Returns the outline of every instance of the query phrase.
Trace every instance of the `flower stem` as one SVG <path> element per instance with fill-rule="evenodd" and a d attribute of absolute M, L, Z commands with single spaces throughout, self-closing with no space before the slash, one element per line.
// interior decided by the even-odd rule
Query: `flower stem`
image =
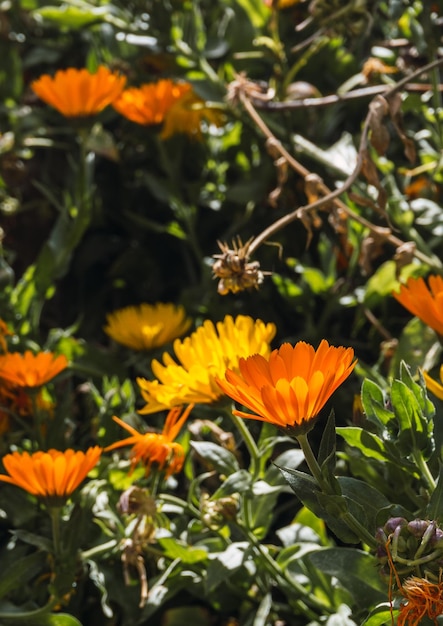
<path fill-rule="evenodd" d="M 431 493 L 433 493 L 435 489 L 436 485 L 435 480 L 431 473 L 427 464 L 423 457 L 422 453 L 419 449 L 414 449 L 412 453 L 413 458 Z"/>
<path fill-rule="evenodd" d="M 49 507 L 49 513 L 51 518 L 52 530 L 52 536 L 54 551 L 54 555 L 55 561 L 57 564 L 61 560 L 62 546 L 61 542 L 60 525 L 60 515 L 61 511 L 60 507 Z"/>
<path fill-rule="evenodd" d="M 231 413 L 230 417 L 233 422 L 240 433 L 250 455 L 250 471 L 254 479 L 258 477 L 260 470 L 260 455 L 258 447 L 243 419 Z"/>

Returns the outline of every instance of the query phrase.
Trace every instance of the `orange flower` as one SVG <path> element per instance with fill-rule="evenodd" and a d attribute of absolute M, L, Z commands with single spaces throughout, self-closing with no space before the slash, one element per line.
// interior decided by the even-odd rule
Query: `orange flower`
<path fill-rule="evenodd" d="M 405 285 L 401 285 L 398 293 L 393 292 L 393 296 L 411 313 L 419 318 L 439 335 L 443 337 L 443 277 L 438 275 L 431 275 L 428 280 L 429 288 L 422 277 L 416 278 L 410 277 Z"/>
<path fill-rule="evenodd" d="M 172 105 L 186 93 L 191 90 L 191 85 L 187 83 L 175 83 L 168 79 L 164 79 L 152 84 L 145 84 L 138 88 L 134 87 L 125 90 L 116 101 L 113 102 L 113 107 L 126 118 L 138 124 L 145 125 L 161 124 L 164 120 L 165 115 Z"/>
<path fill-rule="evenodd" d="M 58 70 L 53 77 L 46 74 L 30 84 L 37 96 L 53 107 L 66 117 L 70 118 L 91 116 L 100 112 L 118 98 L 125 86 L 126 78 L 118 73 L 114 73 L 104 66 L 99 66 L 96 73 L 91 73 L 86 69 L 69 68 L 65 70 Z"/>
<path fill-rule="evenodd" d="M 357 361 L 352 362 L 354 355 L 353 348 L 336 347 L 330 346 L 326 340 L 322 340 L 317 350 L 305 342 L 298 342 L 294 347 L 287 343 L 272 352 L 268 358 L 255 354 L 247 358 L 240 359 L 239 364 L 240 375 L 229 369 L 225 373 L 226 381 L 217 381 L 224 393 L 253 412 L 253 414 L 235 410 L 233 414 L 246 418 L 253 418 L 274 424 L 279 427 L 288 427 L 300 433 L 308 430 L 312 421 L 318 414 L 334 391 L 350 375 Z"/>
<path fill-rule="evenodd" d="M 405 599 L 401 604 L 397 622 L 398 626 L 418 626 L 422 623 L 422 619 L 426 616 L 437 626 L 437 617 L 443 614 L 443 583 L 432 583 L 423 578 L 412 576 L 405 581 L 402 586 L 401 592 Z"/>
<path fill-rule="evenodd" d="M 53 505 L 60 499 L 65 499 L 69 497 L 85 478 L 92 468 L 98 463 L 102 451 L 100 447 L 96 446 L 88 449 L 85 453 L 71 449 L 64 451 L 51 449 L 46 452 L 40 451 L 30 454 L 26 452 L 14 452 L 3 457 L 2 461 L 8 475 L 0 475 L 0 481 L 15 485 L 38 497 L 48 499 Z"/>
<path fill-rule="evenodd" d="M 68 361 L 64 355 L 57 356 L 50 352 L 40 352 L 35 355 L 30 350 L 23 353 L 9 353 L 4 355 L 0 355 L 0 378 L 16 386 L 32 388 L 41 386 L 48 382 L 68 366 Z"/>
<path fill-rule="evenodd" d="M 131 458 L 131 473 L 140 460 L 145 465 L 146 475 L 148 475 L 153 464 L 157 464 L 160 472 L 166 467 L 165 473 L 166 477 L 179 472 L 183 466 L 185 455 L 183 447 L 178 443 L 174 441 L 195 404 L 190 404 L 180 417 L 182 407 L 175 407 L 168 412 L 162 433 L 140 433 L 128 424 L 116 417 L 112 417 L 120 426 L 129 432 L 132 436 L 108 446 L 104 451 L 109 451 L 123 446 L 132 445 Z"/>
<path fill-rule="evenodd" d="M 8 352 L 8 349 L 5 337 L 8 335 L 12 335 L 12 334 L 4 320 L 0 318 L 0 347 L 1 351 L 5 353 Z"/>
<path fill-rule="evenodd" d="M 434 380 L 428 373 L 423 371 L 423 375 L 426 385 L 427 389 L 433 393 L 437 397 L 443 401 L 443 385 Z M 441 365 L 439 375 L 440 373 L 440 379 L 443 384 L 443 365 Z"/>

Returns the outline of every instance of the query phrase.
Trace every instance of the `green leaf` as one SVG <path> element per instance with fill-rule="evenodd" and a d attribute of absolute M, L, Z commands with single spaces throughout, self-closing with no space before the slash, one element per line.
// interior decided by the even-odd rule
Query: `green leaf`
<path fill-rule="evenodd" d="M 207 560 L 208 556 L 208 552 L 204 549 L 187 544 L 172 537 L 158 537 L 158 542 L 161 546 L 166 556 L 171 559 L 180 559 L 182 563 L 192 564 Z"/>
<path fill-rule="evenodd" d="M 190 444 L 197 454 L 201 457 L 214 469 L 219 473 L 228 476 L 236 472 L 240 469 L 236 458 L 232 452 L 214 443 L 205 441 L 191 441 Z"/>
<path fill-rule="evenodd" d="M 321 467 L 323 473 L 326 477 L 334 474 L 336 466 L 336 440 L 335 417 L 334 412 L 331 411 L 322 435 L 318 456 L 318 461 Z"/>
<path fill-rule="evenodd" d="M 386 402 L 385 395 L 380 387 L 374 382 L 367 378 L 362 383 L 361 397 L 364 411 L 367 419 L 379 427 L 387 428 L 388 432 L 394 428 L 395 421 L 393 412 L 386 407 Z"/>
<path fill-rule="evenodd" d="M 315 567 L 327 574 L 336 578 L 346 591 L 351 594 L 357 605 L 366 606 L 385 600 L 387 592 L 386 586 L 379 575 L 376 558 L 359 549 L 340 547 L 326 548 L 310 553 L 308 557 Z"/>
<path fill-rule="evenodd" d="M 183 607 L 173 608 L 166 611 L 165 612 L 161 619 L 162 626 L 183 626 L 183 624 L 192 624 L 192 626 L 211 626 L 213 621 L 209 611 L 205 608 L 196 606 L 198 607 Z"/>
<path fill-rule="evenodd" d="M 110 8 L 105 6 L 100 7 L 84 9 L 77 7 L 64 5 L 60 7 L 50 6 L 43 7 L 34 11 L 33 15 L 55 23 L 59 26 L 75 29 L 80 29 L 85 27 L 90 24 L 105 20 Z"/>
<path fill-rule="evenodd" d="M 397 266 L 395 262 L 390 260 L 382 264 L 372 275 L 367 282 L 364 303 L 370 309 L 377 305 L 394 291 L 395 291 L 398 286 L 397 271 Z"/>
<path fill-rule="evenodd" d="M 430 454 L 433 450 L 432 427 L 432 421 L 427 420 L 424 415 L 414 392 L 409 388 L 402 381 L 394 380 L 391 389 L 391 398 L 393 409 L 399 425 L 398 443 L 402 452 L 409 455 L 413 450 L 420 450 L 426 454 Z"/>
<path fill-rule="evenodd" d="M 362 624 L 362 626 L 391 626 L 391 624 L 395 623 L 395 618 L 399 612 L 395 610 L 392 610 L 389 603 L 384 602 L 380 604 L 371 612 L 369 616 Z"/>
<path fill-rule="evenodd" d="M 225 581 L 241 568 L 245 559 L 245 553 L 250 547 L 248 542 L 237 542 L 229 545 L 226 550 L 215 555 L 211 553 L 209 563 L 207 569 L 207 576 L 205 581 L 205 585 L 207 592 L 211 592 L 220 584 Z"/>
<path fill-rule="evenodd" d="M 340 476 L 338 480 L 342 493 L 352 504 L 349 509 L 362 523 L 366 520 L 365 526 L 370 533 L 374 534 L 377 526 L 377 517 L 379 510 L 390 506 L 390 502 L 380 491 L 363 481 L 352 477 Z M 354 505 L 359 505 L 359 510 L 364 512 L 364 518 L 358 518 L 358 511 L 353 509 Z"/>
<path fill-rule="evenodd" d="M 0 597 L 4 596 L 10 591 L 41 572 L 44 568 L 45 564 L 47 561 L 47 555 L 44 551 L 39 551 L 18 560 L 3 571 L 0 577 Z"/>
<path fill-rule="evenodd" d="M 248 470 L 240 469 L 240 470 L 229 476 L 215 492 L 211 498 L 215 500 L 222 497 L 236 493 L 242 493 L 251 489 L 252 477 Z"/>
<path fill-rule="evenodd" d="M 357 427 L 337 427 L 336 431 L 346 442 L 350 446 L 358 449 L 366 457 L 372 458 L 381 461 L 390 461 L 395 463 L 399 461 L 399 457 L 394 455 L 387 450 L 386 442 L 376 435 L 361 428 Z M 395 448 L 391 450 L 394 452 Z"/>
<path fill-rule="evenodd" d="M 1 613 L 0 614 L 0 623 L 5 626 L 77 626 L 82 626 L 82 624 L 72 615 L 64 613 L 56 613 L 44 612 L 36 615 L 37 611 L 33 611 L 31 612 L 21 612 L 16 615 L 12 613 L 6 615 Z"/>
<path fill-rule="evenodd" d="M 429 502 L 427 507 L 426 514 L 428 519 L 433 520 L 441 520 L 443 517 L 443 465 L 440 466 L 439 474 L 435 489 L 432 494 Z"/>

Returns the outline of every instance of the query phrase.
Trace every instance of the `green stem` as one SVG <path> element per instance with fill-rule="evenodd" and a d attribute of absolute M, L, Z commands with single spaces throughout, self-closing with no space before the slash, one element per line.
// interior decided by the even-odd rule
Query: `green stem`
<path fill-rule="evenodd" d="M 257 445 L 243 419 L 230 412 L 230 417 L 233 422 L 240 433 L 248 451 L 250 456 L 250 472 L 254 479 L 258 477 L 260 470 L 260 453 Z"/>
<path fill-rule="evenodd" d="M 282 569 L 251 531 L 243 526 L 239 524 L 240 529 L 244 532 L 250 542 L 259 554 L 268 570 L 272 575 L 288 584 L 300 597 L 294 600 L 300 609 L 309 619 L 318 621 L 318 615 L 311 610 L 313 609 L 320 611 L 320 615 L 329 614 L 333 612 L 330 606 L 326 605 L 304 587 L 296 580 L 289 576 L 286 570 Z"/>
<path fill-rule="evenodd" d="M 60 521 L 61 507 L 49 507 L 49 513 L 51 518 L 52 530 L 52 537 L 54 549 L 54 557 L 57 564 L 61 561 L 62 553 L 62 546 L 60 528 Z"/>
<path fill-rule="evenodd" d="M 421 451 L 417 449 L 414 449 L 412 455 L 415 462 L 431 493 L 433 493 L 435 489 L 436 485 L 434 478 L 431 473 L 427 464 L 424 459 Z"/>
<path fill-rule="evenodd" d="M 82 551 L 80 554 L 82 560 L 85 561 L 101 555 L 114 549 L 118 545 L 118 541 L 116 539 L 112 539 L 112 540 L 94 547 L 87 550 Z"/>
<path fill-rule="evenodd" d="M 312 475 L 321 489 L 323 493 L 331 495 L 336 495 L 334 491 L 332 491 L 330 486 L 324 478 L 322 474 L 320 466 L 314 454 L 308 439 L 307 434 L 298 434 L 296 437 L 304 456 L 307 465 Z"/>
<path fill-rule="evenodd" d="M 312 475 L 318 484 L 322 492 L 326 495 L 338 496 L 323 476 L 319 465 L 310 445 L 306 434 L 301 434 L 296 437 L 304 454 L 305 460 Z M 340 514 L 340 519 L 345 522 L 348 527 L 359 537 L 361 541 L 367 544 L 370 548 L 374 549 L 378 546 L 375 538 L 348 510 Z"/>

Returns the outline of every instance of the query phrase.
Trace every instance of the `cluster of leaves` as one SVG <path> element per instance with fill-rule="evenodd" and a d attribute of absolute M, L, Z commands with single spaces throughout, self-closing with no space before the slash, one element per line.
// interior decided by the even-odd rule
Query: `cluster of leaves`
<path fill-rule="evenodd" d="M 436 366 L 441 350 L 433 332 L 416 319 L 411 322 L 391 296 L 399 278 L 441 270 L 442 123 L 440 74 L 437 65 L 395 91 L 395 84 L 437 59 L 441 45 L 442 2 L 359 1 L 169 0 L 55 0 L 20 0 L 0 3 L 0 218 L 2 230 L 0 317 L 12 327 L 14 349 L 51 349 L 67 355 L 71 371 L 50 390 L 55 412 L 49 423 L 51 440 L 75 447 L 112 444 L 121 434 L 111 419 L 113 414 L 141 424 L 135 376 L 152 376 L 148 361 L 157 354 L 134 354 L 111 343 L 102 330 L 108 311 L 141 302 L 182 303 L 195 323 L 241 312 L 277 324 L 277 341 L 318 340 L 353 346 L 359 359 L 358 376 L 336 399 L 337 429 L 332 418 L 312 433 L 324 482 L 322 489 L 306 471 L 302 452 L 267 424 L 242 426 L 216 409 L 200 407 L 181 442 L 189 454 L 182 474 L 163 483 L 160 492 L 153 476 L 147 484 L 141 469 L 128 476 L 129 462 L 109 455 L 65 510 L 62 531 L 67 563 L 54 577 L 50 520 L 33 499 L 10 485 L 0 488 L 1 537 L 0 624 L 181 624 L 191 619 L 198 626 L 344 625 L 380 626 L 391 621 L 387 582 L 379 575 L 373 538 L 389 517 L 442 519 L 440 453 L 443 434 L 416 368 Z M 225 126 L 204 128 L 203 142 L 179 134 L 162 141 L 157 128 L 138 126 L 109 109 L 97 116 L 82 147 L 76 126 L 38 100 L 29 85 L 42 74 L 73 66 L 95 70 L 101 63 L 121 71 L 134 86 L 164 78 L 189 81 L 207 104 L 224 112 Z M 210 272 L 218 243 L 258 237 L 271 224 L 327 195 L 321 186 L 344 187 L 339 206 L 332 200 L 275 230 L 254 255 L 268 274 L 259 289 L 221 296 Z M 231 87 L 242 75 L 254 85 L 249 101 L 263 126 L 245 108 Z M 16 428 L 2 435 L 1 450 L 30 446 L 27 429 Z M 142 484 L 139 510 L 126 509 L 121 497 Z M 363 379 L 362 411 L 351 420 L 351 400 Z M 60 598 L 59 614 L 43 609 L 51 593 Z M 295 168 L 274 146 L 283 146 L 305 170 Z"/>

